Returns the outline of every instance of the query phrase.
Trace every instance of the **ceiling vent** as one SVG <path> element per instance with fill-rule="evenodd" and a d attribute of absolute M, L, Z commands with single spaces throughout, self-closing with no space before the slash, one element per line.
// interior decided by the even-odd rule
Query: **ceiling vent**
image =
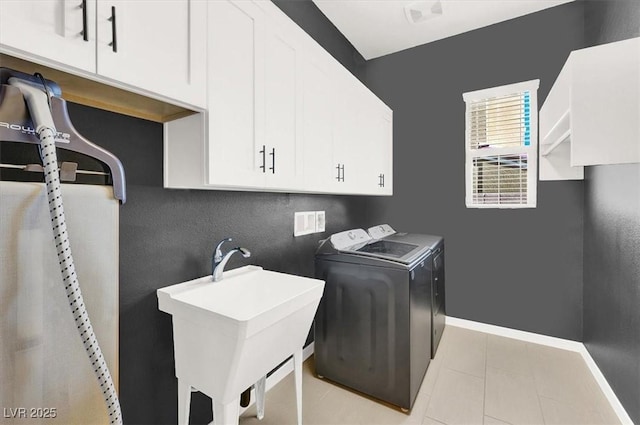
<path fill-rule="evenodd" d="M 426 1 L 419 1 L 408 4 L 404 7 L 406 19 L 413 24 L 421 23 L 427 20 L 442 16 L 443 11 L 441 2 L 440 0 L 432 1 Z"/>

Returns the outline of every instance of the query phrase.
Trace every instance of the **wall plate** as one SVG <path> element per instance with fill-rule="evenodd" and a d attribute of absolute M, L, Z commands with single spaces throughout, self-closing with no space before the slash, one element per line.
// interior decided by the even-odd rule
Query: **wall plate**
<path fill-rule="evenodd" d="M 323 232 L 325 231 L 326 223 L 326 218 L 325 211 L 316 211 L 315 214 L 315 219 L 316 227 L 315 231 L 318 232 Z"/>
<path fill-rule="evenodd" d="M 300 236 L 308 234 L 315 233 L 316 229 L 316 213 L 313 211 L 306 212 L 295 212 L 294 217 L 294 236 Z"/>

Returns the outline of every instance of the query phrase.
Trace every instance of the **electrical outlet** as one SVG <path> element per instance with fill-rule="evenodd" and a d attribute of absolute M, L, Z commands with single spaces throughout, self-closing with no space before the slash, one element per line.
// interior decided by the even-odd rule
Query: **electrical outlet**
<path fill-rule="evenodd" d="M 326 219 L 325 211 L 316 211 L 315 214 L 315 231 L 318 232 L 323 232 L 325 231 Z"/>
<path fill-rule="evenodd" d="M 316 231 L 316 212 L 312 211 L 308 212 L 295 212 L 294 217 L 294 236 L 300 236 L 313 233 Z"/>

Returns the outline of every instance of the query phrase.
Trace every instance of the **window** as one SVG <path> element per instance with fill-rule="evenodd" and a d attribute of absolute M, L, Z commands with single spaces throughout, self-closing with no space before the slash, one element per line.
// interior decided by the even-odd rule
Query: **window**
<path fill-rule="evenodd" d="M 465 93 L 463 97 L 466 103 L 466 204 L 468 208 L 519 208 L 536 206 L 537 160 L 537 92 L 539 80 L 525 82 Z"/>

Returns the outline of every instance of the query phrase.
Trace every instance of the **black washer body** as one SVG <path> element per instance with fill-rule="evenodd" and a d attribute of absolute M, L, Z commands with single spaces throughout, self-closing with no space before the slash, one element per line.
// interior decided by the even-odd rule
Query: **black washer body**
<path fill-rule="evenodd" d="M 432 351 L 432 289 L 433 257 L 431 249 L 409 265 L 383 259 L 342 252 L 316 254 L 316 278 L 326 281 L 324 293 L 317 312 L 315 324 L 315 360 L 317 373 L 330 380 L 405 409 L 411 409 L 429 364 Z"/>
<path fill-rule="evenodd" d="M 432 336 L 431 357 L 434 358 L 444 330 L 446 313 L 445 304 L 445 258 L 444 241 L 443 241 L 433 248 L 432 255 Z"/>

